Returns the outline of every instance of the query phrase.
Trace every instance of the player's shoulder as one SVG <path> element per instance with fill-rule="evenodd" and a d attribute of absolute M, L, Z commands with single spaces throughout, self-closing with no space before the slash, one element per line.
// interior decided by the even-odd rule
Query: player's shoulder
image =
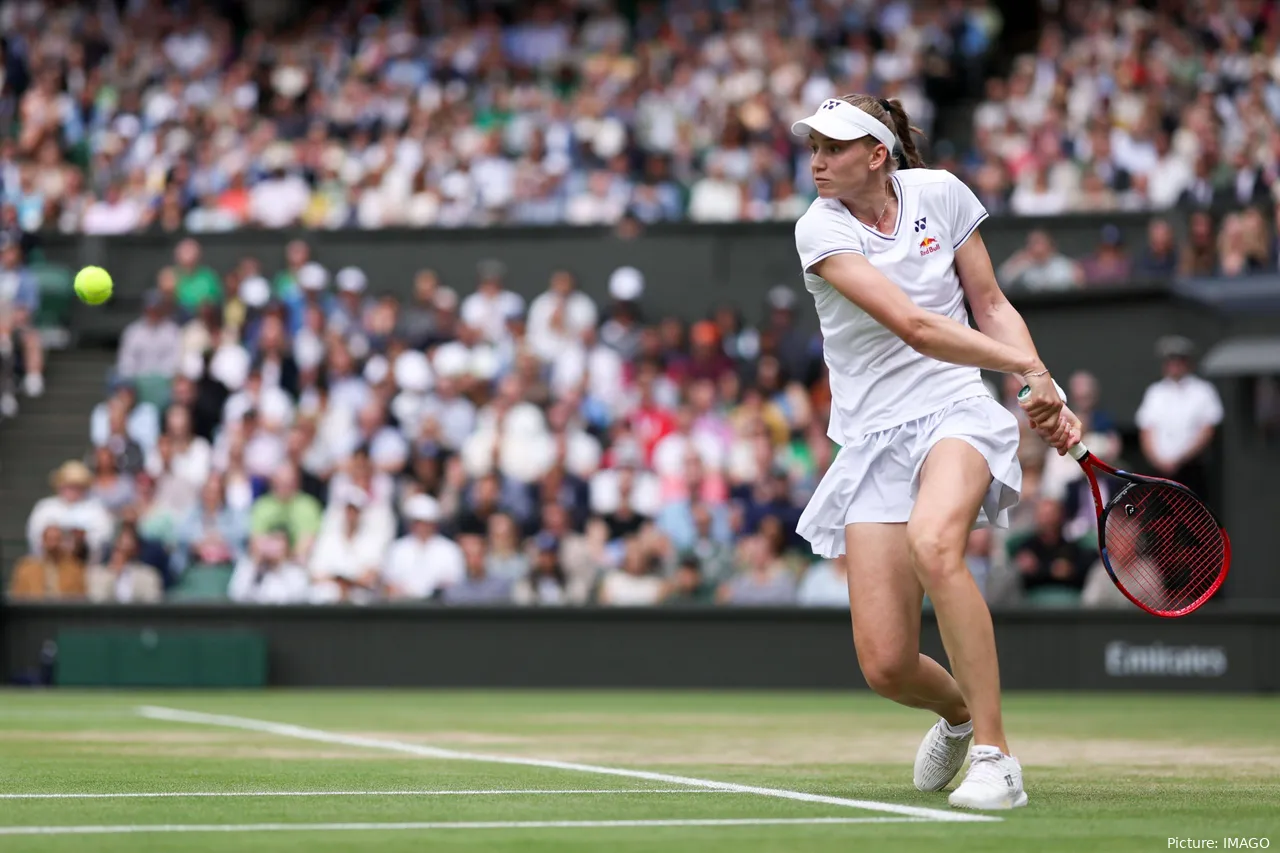
<path fill-rule="evenodd" d="M 942 169 L 910 168 L 898 170 L 893 174 L 904 187 L 922 187 L 937 184 L 951 184 L 960 180 L 948 170 Z"/>

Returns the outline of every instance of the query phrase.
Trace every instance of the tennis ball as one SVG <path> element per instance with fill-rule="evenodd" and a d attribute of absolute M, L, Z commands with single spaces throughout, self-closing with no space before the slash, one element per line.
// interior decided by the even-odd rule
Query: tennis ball
<path fill-rule="evenodd" d="M 95 266 L 89 266 L 82 269 L 76 276 L 74 283 L 75 292 L 84 303 L 91 305 L 99 305 L 107 301 L 112 296 L 113 286 L 111 277 L 105 269 Z"/>

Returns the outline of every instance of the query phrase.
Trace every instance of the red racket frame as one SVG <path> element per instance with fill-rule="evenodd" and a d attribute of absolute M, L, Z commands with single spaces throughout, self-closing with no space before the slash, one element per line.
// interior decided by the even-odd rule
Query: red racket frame
<path fill-rule="evenodd" d="M 1103 564 L 1116 587 L 1130 601 L 1145 612 L 1163 618 L 1175 618 L 1187 615 L 1198 609 L 1216 593 L 1226 579 L 1231 563 L 1231 544 L 1227 532 L 1211 509 L 1191 490 L 1181 483 L 1166 479 L 1135 474 L 1116 468 L 1094 456 L 1083 444 L 1077 444 L 1069 450 L 1070 455 L 1080 464 L 1088 479 L 1092 492 L 1098 519 L 1098 543 Z M 1222 537 L 1224 550 L 1222 566 L 1210 588 L 1191 603 L 1175 611 L 1163 611 L 1154 609 L 1135 598 L 1118 579 L 1111 565 L 1106 543 L 1106 517 L 1120 501 L 1123 489 L 1104 506 L 1094 469 L 1100 470 L 1118 479 L 1135 484 L 1156 484 L 1174 488 L 1186 494 L 1203 506 L 1218 527 Z"/>

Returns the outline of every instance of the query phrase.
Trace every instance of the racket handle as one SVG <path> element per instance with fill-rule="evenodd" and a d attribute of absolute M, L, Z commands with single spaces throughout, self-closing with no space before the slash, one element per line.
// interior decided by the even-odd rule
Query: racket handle
<path fill-rule="evenodd" d="M 1079 442 L 1069 448 L 1067 452 L 1075 461 L 1081 461 L 1089 452 L 1083 442 Z M 1024 385 L 1018 394 L 1018 399 L 1023 400 L 1029 395 L 1031 390 L 1029 386 Z"/>

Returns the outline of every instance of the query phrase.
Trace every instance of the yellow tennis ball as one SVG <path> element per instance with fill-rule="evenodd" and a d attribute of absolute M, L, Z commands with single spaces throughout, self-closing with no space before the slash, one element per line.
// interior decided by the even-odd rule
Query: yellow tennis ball
<path fill-rule="evenodd" d="M 91 305 L 99 305 L 105 302 L 111 297 L 113 289 L 112 279 L 106 270 L 97 266 L 89 266 L 82 269 L 77 275 L 74 282 L 74 288 L 79 298 L 85 303 Z"/>

